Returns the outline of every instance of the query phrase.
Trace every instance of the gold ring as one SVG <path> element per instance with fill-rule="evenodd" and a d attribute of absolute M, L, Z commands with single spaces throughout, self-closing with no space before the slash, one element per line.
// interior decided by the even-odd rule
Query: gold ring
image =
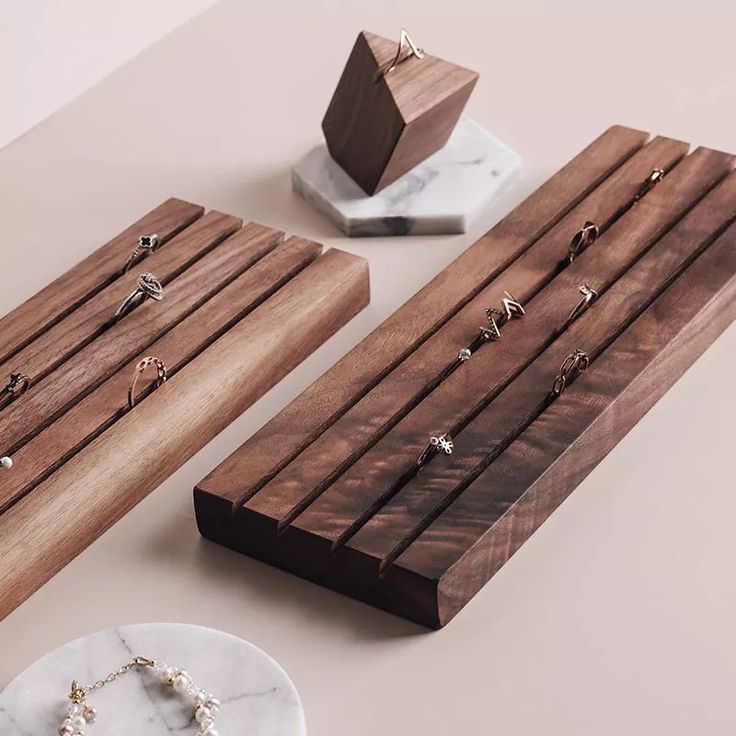
<path fill-rule="evenodd" d="M 145 357 L 136 364 L 132 381 L 128 391 L 128 403 L 129 409 L 133 409 L 136 403 L 135 390 L 139 377 L 151 366 L 155 366 L 156 370 L 156 377 L 154 387 L 158 389 L 167 379 L 167 370 L 162 360 L 152 356 Z"/>

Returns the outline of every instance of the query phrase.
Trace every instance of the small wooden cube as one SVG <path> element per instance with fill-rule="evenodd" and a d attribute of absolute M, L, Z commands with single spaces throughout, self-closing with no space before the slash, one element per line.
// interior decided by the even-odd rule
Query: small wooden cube
<path fill-rule="evenodd" d="M 330 154 L 367 194 L 372 195 L 390 184 L 444 146 L 456 124 L 478 78 L 478 73 L 425 53 L 421 60 L 413 56 L 400 63 L 387 74 L 382 74 L 396 56 L 398 43 L 368 32 L 361 32 L 358 36 L 323 120 L 322 126 Z"/>

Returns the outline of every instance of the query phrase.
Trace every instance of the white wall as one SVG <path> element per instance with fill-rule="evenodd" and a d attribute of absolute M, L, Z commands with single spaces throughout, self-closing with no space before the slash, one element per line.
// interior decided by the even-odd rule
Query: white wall
<path fill-rule="evenodd" d="M 0 0 L 0 148 L 22 134 L 163 36 L 216 2 L 209 0 Z"/>

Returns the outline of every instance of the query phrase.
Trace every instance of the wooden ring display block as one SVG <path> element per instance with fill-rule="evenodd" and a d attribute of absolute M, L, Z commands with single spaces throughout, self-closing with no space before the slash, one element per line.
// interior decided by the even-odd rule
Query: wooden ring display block
<path fill-rule="evenodd" d="M 616 126 L 608 130 L 517 207 L 196 486 L 195 504 L 199 528 L 205 537 L 432 628 L 444 627 L 736 316 L 736 176 L 732 155 L 664 138 Z M 488 325 L 487 309 L 502 307 L 507 292 L 523 305 L 525 316 L 507 321 L 488 341 L 479 336 L 479 328 Z M 588 368 L 560 392 L 552 392 L 553 382 L 567 356 L 584 350 Z M 569 243 L 587 222 L 596 224 L 598 238 L 570 260 Z M 432 436 L 452 437 L 452 454 L 437 453 L 419 467 L 417 463 Z M 581 292 L 589 296 L 580 310 Z"/>
<path fill-rule="evenodd" d="M 12 456 L 12 468 L 0 470 L 0 619 L 9 613 L 362 309 L 370 300 L 367 261 L 335 249 L 322 254 L 322 245 L 254 223 L 242 224 L 238 218 L 173 199 L 161 205 L 0 321 L 2 360 L 0 374 L 22 373 L 29 378 L 25 392 L 4 394 L 0 408 L 0 454 Z M 140 272 L 152 272 L 163 286 L 163 299 L 142 301 L 120 319 L 113 318 L 116 308 L 135 288 Z M 140 359 L 152 355 L 166 367 L 167 381 L 157 383 L 156 371 L 138 376 L 135 407 L 129 409 L 127 393 Z M 126 263 L 142 234 L 158 233 L 160 247 L 125 273 Z"/>
<path fill-rule="evenodd" d="M 455 127 L 478 78 L 478 73 L 425 53 L 421 59 L 413 57 L 406 59 L 389 72 L 384 73 L 396 57 L 398 43 L 372 33 L 362 32 L 358 36 L 322 122 L 326 143 L 331 156 L 367 194 L 372 195 L 389 185 L 444 146 Z"/>

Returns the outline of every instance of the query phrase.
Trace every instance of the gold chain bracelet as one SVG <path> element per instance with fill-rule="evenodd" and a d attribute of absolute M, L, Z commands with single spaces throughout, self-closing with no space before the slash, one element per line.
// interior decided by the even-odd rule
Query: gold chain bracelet
<path fill-rule="evenodd" d="M 58 730 L 59 736 L 84 736 L 86 725 L 97 720 L 97 710 L 87 703 L 87 698 L 91 693 L 100 689 L 113 682 L 134 668 L 149 669 L 158 680 L 166 686 L 170 687 L 190 701 L 193 708 L 193 716 L 198 726 L 197 736 L 218 736 L 215 724 L 215 718 L 220 708 L 220 701 L 194 683 L 190 675 L 184 670 L 171 667 L 160 661 L 140 656 L 136 656 L 129 662 L 91 685 L 83 686 L 77 680 L 73 680 L 68 698 L 71 702 L 67 707 L 65 716 Z"/>

